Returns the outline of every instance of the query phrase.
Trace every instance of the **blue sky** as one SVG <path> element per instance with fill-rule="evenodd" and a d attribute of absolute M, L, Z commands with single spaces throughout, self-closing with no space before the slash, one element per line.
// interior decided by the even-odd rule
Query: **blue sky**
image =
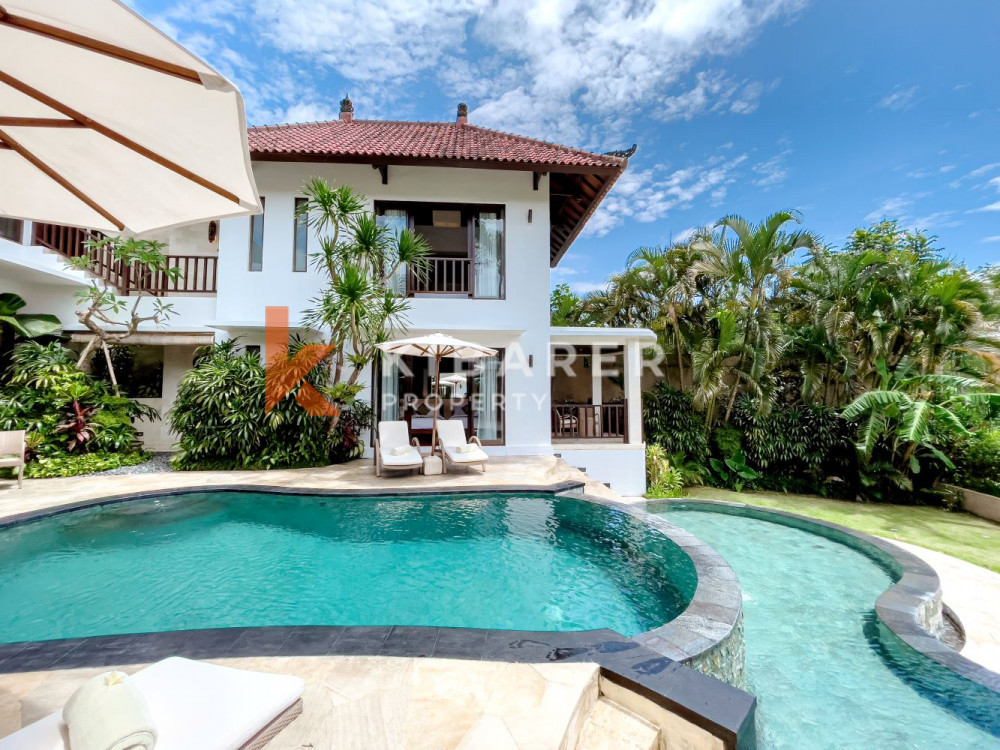
<path fill-rule="evenodd" d="M 640 144 L 626 174 L 552 276 L 582 291 L 594 289 L 638 246 L 665 243 L 728 213 L 756 219 L 781 208 L 798 208 L 808 229 L 839 245 L 853 228 L 887 216 L 937 235 L 947 252 L 973 266 L 1000 261 L 1000 85 L 996 52 L 1000 47 L 1000 3 L 986 0 L 654 0 L 648 2 L 549 0 L 383 0 L 375 4 L 315 0 L 133 0 L 137 9 L 240 85 L 252 124 L 335 118 L 338 100 L 349 91 L 359 118 L 451 120 L 458 101 L 469 103 L 471 122 L 601 151 Z"/>

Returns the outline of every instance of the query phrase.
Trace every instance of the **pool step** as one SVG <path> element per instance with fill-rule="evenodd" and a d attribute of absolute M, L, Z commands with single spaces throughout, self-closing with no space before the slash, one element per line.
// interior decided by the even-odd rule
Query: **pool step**
<path fill-rule="evenodd" d="M 576 750 L 653 750 L 659 747 L 659 731 L 657 727 L 615 702 L 605 697 L 600 697 L 594 704 L 586 717 L 576 746 Z"/>

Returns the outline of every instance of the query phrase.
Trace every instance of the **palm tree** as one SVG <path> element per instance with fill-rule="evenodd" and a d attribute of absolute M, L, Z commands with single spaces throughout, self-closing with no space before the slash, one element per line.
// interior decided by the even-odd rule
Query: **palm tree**
<path fill-rule="evenodd" d="M 682 248 L 641 247 L 629 255 L 626 266 L 635 295 L 646 301 L 645 323 L 663 338 L 664 348 L 671 345 L 675 349 L 679 375 L 680 389 L 683 390 L 686 379 L 684 365 L 688 339 L 681 330 L 690 315 L 697 289 L 694 280 L 690 274 L 690 255 Z"/>
<path fill-rule="evenodd" d="M 718 232 L 712 240 L 700 239 L 691 246 L 704 255 L 691 266 L 692 279 L 703 275 L 720 283 L 728 300 L 740 310 L 743 341 L 739 361 L 733 373 L 744 372 L 755 378 L 767 378 L 777 363 L 777 357 L 784 348 L 773 335 L 778 329 L 771 319 L 773 312 L 768 305 L 788 283 L 788 263 L 792 255 L 800 250 L 813 248 L 817 243 L 813 235 L 804 231 L 787 232 L 784 228 L 790 222 L 802 223 L 799 214 L 791 212 L 776 212 L 755 225 L 741 217 L 733 215 L 722 218 L 715 225 Z M 729 422 L 739 387 L 734 383 L 723 421 Z M 767 357 L 764 361 L 754 361 L 748 368 L 743 360 L 747 355 Z M 759 408 L 767 410 L 767 403 L 762 401 Z M 761 387 L 760 381 L 754 380 L 751 385 Z"/>
<path fill-rule="evenodd" d="M 732 367 L 727 363 L 734 357 L 742 357 L 745 347 L 740 335 L 738 315 L 731 309 L 719 309 L 712 316 L 709 322 L 709 333 L 704 336 L 692 354 L 694 401 L 695 406 L 704 412 L 706 432 L 710 430 L 715 420 L 716 406 L 720 397 L 724 397 L 728 390 L 736 391 L 736 385 L 729 382 L 732 378 Z"/>

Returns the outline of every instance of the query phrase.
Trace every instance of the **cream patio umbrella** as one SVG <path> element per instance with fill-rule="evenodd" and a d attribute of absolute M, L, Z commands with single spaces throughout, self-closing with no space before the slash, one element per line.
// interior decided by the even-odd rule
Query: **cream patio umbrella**
<path fill-rule="evenodd" d="M 431 455 L 435 456 L 436 448 L 437 423 L 440 382 L 440 366 L 442 358 L 472 359 L 496 356 L 497 350 L 457 339 L 451 336 L 439 332 L 433 334 L 386 342 L 377 345 L 383 352 L 404 356 L 416 356 L 433 357 L 435 361 L 434 393 L 435 397 L 435 407 L 433 416 Z"/>
<path fill-rule="evenodd" d="M 240 92 L 220 74 L 116 0 L 0 0 L 0 215 L 100 230 L 135 234 L 198 222 L 259 212 L 259 200 L 250 165 L 244 107 Z"/>

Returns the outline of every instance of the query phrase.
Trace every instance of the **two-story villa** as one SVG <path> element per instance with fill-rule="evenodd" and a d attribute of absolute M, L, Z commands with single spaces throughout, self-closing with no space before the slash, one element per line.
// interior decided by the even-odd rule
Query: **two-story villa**
<path fill-rule="evenodd" d="M 474 126 L 461 105 L 455 123 L 355 120 L 350 100 L 343 100 L 338 121 L 250 128 L 249 139 L 253 169 L 264 209 L 262 214 L 175 229 L 166 236 L 172 260 L 184 272 L 182 281 L 114 279 L 123 294 L 142 292 L 168 298 L 175 311 L 165 328 L 144 330 L 131 341 L 142 346 L 139 365 L 154 374 L 144 379 L 144 395 L 163 412 L 168 408 L 198 345 L 237 336 L 246 347 L 263 345 L 265 306 L 288 306 L 292 323 L 321 288 L 323 278 L 308 260 L 317 240 L 296 213 L 305 180 L 315 176 L 361 191 L 386 227 L 410 227 L 427 239 L 432 249 L 427 275 L 399 274 L 398 291 L 410 298 L 409 335 L 441 331 L 500 350 L 497 359 L 447 363 L 440 382 L 446 388 L 445 417 L 460 419 L 497 455 L 557 454 L 624 494 L 640 494 L 645 488 L 641 415 L 642 350 L 655 339 L 647 330 L 549 328 L 550 269 L 555 267 L 628 163 L 630 152 L 597 154 Z M 28 302 L 28 312 L 55 312 L 78 341 L 87 336 L 76 322 L 72 291 L 85 283 L 83 275 L 58 261 L 80 252 L 85 231 L 0 219 L 0 291 L 15 291 Z M 433 375 L 425 361 L 385 358 L 363 377 L 379 419 L 406 419 L 417 436 L 426 432 Z M 144 425 L 144 439 L 149 450 L 170 450 L 173 440 L 162 423 Z"/>

